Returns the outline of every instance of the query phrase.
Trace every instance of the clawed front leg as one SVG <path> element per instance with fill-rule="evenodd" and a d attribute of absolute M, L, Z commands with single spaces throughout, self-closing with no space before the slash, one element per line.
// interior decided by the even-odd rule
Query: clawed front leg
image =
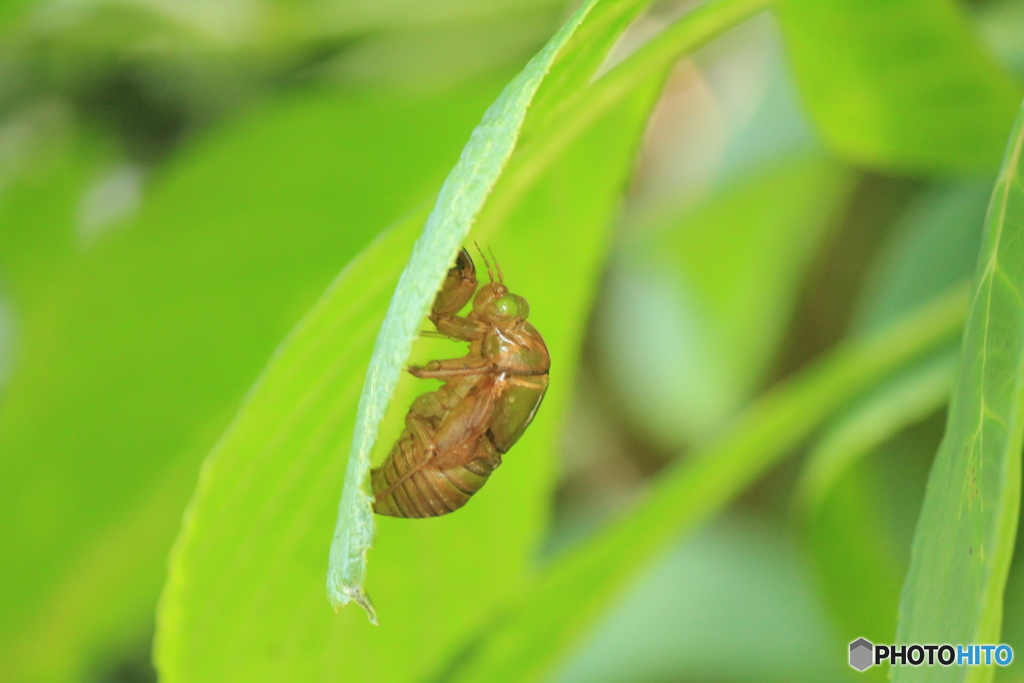
<path fill-rule="evenodd" d="M 462 316 L 452 315 L 437 315 L 433 313 L 428 316 L 440 334 L 456 340 L 471 342 L 483 336 L 486 332 L 486 327 L 481 323 Z"/>
<path fill-rule="evenodd" d="M 477 282 L 474 264 L 467 250 L 461 249 L 457 256 L 456 263 L 448 272 L 440 290 L 436 296 L 428 317 L 440 333 L 453 338 L 469 341 L 479 333 L 479 324 L 457 315 L 473 296 L 477 288 Z"/>

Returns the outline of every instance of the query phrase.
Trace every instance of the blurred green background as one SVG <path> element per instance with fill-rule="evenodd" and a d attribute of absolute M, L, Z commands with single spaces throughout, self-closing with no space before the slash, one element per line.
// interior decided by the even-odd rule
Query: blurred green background
<path fill-rule="evenodd" d="M 342 269 L 383 231 L 432 198 L 488 104 L 576 8 L 562 0 L 7 0 L 0 13 L 0 681 L 136 682 L 157 680 L 150 654 L 156 608 L 170 549 L 203 463 L 276 348 Z M 762 13 L 675 64 L 650 118 L 612 230 L 612 245 L 595 295 L 570 404 L 560 426 L 560 473 L 540 557 L 555 555 L 595 531 L 638 496 L 666 465 L 721 430 L 746 402 L 847 336 L 875 328 L 973 272 L 987 202 L 1010 120 L 994 117 L 995 156 L 979 138 L 903 161 L 845 136 L 843 121 L 827 124 L 820 84 L 801 72 L 799 52 L 814 41 Z M 845 644 L 860 634 L 891 642 L 894 615 L 929 465 L 941 438 L 951 366 L 941 358 L 923 371 L 935 380 L 903 425 L 877 439 L 857 463 L 807 503 L 799 459 L 775 468 L 716 521 L 665 554 L 623 595 L 551 677 L 558 681 L 818 681 L 850 679 Z M 991 0 L 956 4 L 968 29 L 1010 82 L 1024 76 L 1024 1 Z M 1024 647 L 1024 570 L 1015 564 L 1008 588 L 1005 641 Z M 655 3 L 630 27 L 626 43 L 640 44 L 671 23 L 688 3 Z M 1002 680 L 1024 680 L 1020 665 L 1001 672 Z M 878 597 L 866 608 L 859 591 Z"/>

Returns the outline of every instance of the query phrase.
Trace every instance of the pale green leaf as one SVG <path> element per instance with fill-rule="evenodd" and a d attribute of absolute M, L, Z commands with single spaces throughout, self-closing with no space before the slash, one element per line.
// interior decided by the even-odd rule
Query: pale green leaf
<path fill-rule="evenodd" d="M 915 535 L 910 567 L 901 597 L 897 643 L 998 643 L 1002 620 L 1003 592 L 1013 552 L 1019 509 L 1022 441 L 1024 437 L 1024 304 L 1020 292 L 1024 291 L 1024 194 L 1021 183 L 1021 150 L 1024 145 L 1024 115 L 1018 117 L 990 203 L 945 435 L 930 474 L 927 492 Z M 991 681 L 992 667 L 895 667 L 893 680 Z"/>
<path fill-rule="evenodd" d="M 523 586 L 550 501 L 555 422 L 570 390 L 572 371 L 611 216 L 656 87 L 676 54 L 705 40 L 761 6 L 761 1 L 729 0 L 709 5 L 726 11 L 695 12 L 668 44 L 656 41 L 594 84 L 588 85 L 612 41 L 630 17 L 622 3 L 596 6 L 544 81 L 522 127 L 523 149 L 516 149 L 474 227 L 473 237 L 492 247 L 502 260 L 507 282 L 531 302 L 531 319 L 544 334 L 554 361 L 553 382 L 539 416 L 498 473 L 464 511 L 429 521 L 381 519 L 370 580 L 386 623 L 378 632 L 350 609 L 332 616 L 316 586 L 324 552 L 320 540 L 329 534 L 332 488 L 344 463 L 338 452 L 353 434 L 357 382 L 368 356 L 372 331 L 383 315 L 383 300 L 354 316 L 351 310 L 378 281 L 393 281 L 407 256 L 412 222 L 362 256 L 370 265 L 349 271 L 280 351 L 209 465 L 172 562 L 158 627 L 157 660 L 163 679 L 277 680 L 286 674 L 306 678 L 347 676 L 367 680 L 411 680 L 435 671 L 440 678 L 462 645 L 494 618 L 495 610 Z M 417 381 L 406 378 L 386 419 L 384 433 L 394 439 Z M 442 276 L 455 247 L 433 265 Z M 429 291 L 412 332 L 417 330 L 433 291 Z M 375 450 L 379 458 L 391 445 L 385 437 Z M 450 344 L 447 353 L 464 353 L 464 347 Z"/>
<path fill-rule="evenodd" d="M 367 492 L 371 451 L 377 439 L 379 426 L 427 310 L 450 263 L 465 240 L 516 147 L 529 108 L 534 102 L 535 119 L 550 113 L 573 91 L 585 87 L 621 30 L 644 3 L 636 1 L 613 4 L 591 0 L 583 5 L 503 92 L 474 131 L 460 159 L 448 177 L 395 290 L 376 343 L 357 412 L 356 424 L 330 557 L 328 576 L 328 597 L 335 608 L 354 600 L 366 609 L 371 621 L 377 621 L 365 589 L 367 553 L 375 535 L 371 496 Z M 538 89 L 548 76 L 554 85 L 538 97 Z M 567 50 L 560 61 L 563 49 L 574 38 L 573 49 Z"/>
<path fill-rule="evenodd" d="M 957 2 L 950 0 L 782 0 L 778 8 L 798 86 L 811 116 L 826 141 L 841 155 L 859 164 L 886 169 L 943 172 L 995 168 L 1022 94 L 1021 85 L 1005 73 L 984 50 Z"/>

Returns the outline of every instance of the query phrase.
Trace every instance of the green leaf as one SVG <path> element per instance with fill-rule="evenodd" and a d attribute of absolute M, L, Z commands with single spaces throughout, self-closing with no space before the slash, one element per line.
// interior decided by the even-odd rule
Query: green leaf
<path fill-rule="evenodd" d="M 952 0 L 782 0 L 778 9 L 796 79 L 809 112 L 825 140 L 838 153 L 856 163 L 888 170 L 942 172 L 996 168 L 1022 92 L 1020 86 L 997 66 L 972 33 L 962 9 Z"/>
<path fill-rule="evenodd" d="M 834 653 L 842 651 L 842 643 L 837 646 L 821 605 L 786 527 L 774 521 L 741 514 L 729 514 L 668 551 L 665 558 L 645 572 L 642 580 L 624 594 L 612 613 L 552 680 L 558 683 L 608 683 L 668 681 L 714 681 L 774 683 L 856 683 L 859 675 Z"/>
<path fill-rule="evenodd" d="M 930 361 L 892 378 L 842 416 L 817 443 L 810 453 L 802 477 L 795 493 L 795 505 L 807 512 L 821 504 L 831 489 L 849 468 L 853 467 L 857 461 L 900 431 L 906 425 L 922 420 L 945 404 L 952 380 L 954 362 L 949 354 L 943 354 Z"/>
<path fill-rule="evenodd" d="M 1024 549 L 1024 529 L 1018 526 L 1017 543 L 1014 552 L 1014 561 L 1011 566 L 1005 589 L 1004 620 L 1000 640 L 1013 648 L 1015 655 L 1024 645 Z M 1019 683 L 1023 673 L 1020 666 L 999 667 L 994 678 L 997 683 Z"/>
<path fill-rule="evenodd" d="M 603 3 L 593 0 L 583 5 L 543 49 L 509 85 L 484 116 L 445 183 L 396 288 L 376 344 L 359 406 L 328 569 L 328 597 L 335 608 L 354 600 L 366 609 L 372 622 L 377 620 L 363 586 L 366 578 L 367 553 L 375 535 L 371 496 L 367 492 L 371 450 L 376 442 L 379 426 L 425 315 L 446 272 L 505 169 L 520 137 L 532 135 L 570 94 L 586 87 L 620 32 L 642 6 L 644 2 Z M 517 198 L 524 183 L 521 161 L 504 183 L 514 189 L 493 202 L 501 208 L 491 220 L 498 224 Z M 527 110 L 532 104 L 530 126 L 526 125 Z M 543 81 L 552 84 L 544 91 L 538 92 Z"/>
<path fill-rule="evenodd" d="M 630 419 L 660 444 L 677 449 L 716 426 L 748 400 L 775 355 L 791 313 L 801 276 L 841 202 L 847 197 L 852 184 L 850 174 L 821 158 L 800 158 L 773 165 L 732 182 L 676 220 L 624 244 L 622 256 L 613 266 L 597 325 L 602 371 L 609 379 Z"/>
<path fill-rule="evenodd" d="M 804 527 L 820 583 L 840 627 L 841 643 L 863 636 L 875 642 L 893 642 L 900 584 L 906 568 L 903 554 L 895 549 L 886 521 L 873 498 L 870 484 L 877 481 L 878 472 L 866 468 L 865 459 L 908 426 L 922 421 L 946 404 L 954 373 L 957 354 L 951 349 L 889 379 L 834 421 L 810 452 L 794 496 L 795 508 Z M 872 595 L 872 600 L 863 600 L 864 595 Z"/>
<path fill-rule="evenodd" d="M 992 2 L 971 8 L 971 14 L 980 35 L 999 60 L 1009 69 L 1019 77 L 1024 73 L 1024 52 L 1019 37 L 1024 29 L 1024 7 L 1015 2 Z"/>
<path fill-rule="evenodd" d="M 208 464 L 173 557 L 158 622 L 157 659 L 163 680 L 279 680 L 286 675 L 304 678 L 349 676 L 364 680 L 414 680 L 443 667 L 461 643 L 491 618 L 497 605 L 523 582 L 545 520 L 551 493 L 554 427 L 567 396 L 590 297 L 607 237 L 606 231 L 662 74 L 636 81 L 605 109 L 587 114 L 590 124 L 557 142 L 563 153 L 530 166 L 528 178 L 514 156 L 475 225 L 474 236 L 499 254 L 508 284 L 531 302 L 531 320 L 543 332 L 561 380 L 550 388 L 544 407 L 503 468 L 463 513 L 425 520 L 381 519 L 370 583 L 387 618 L 385 628 L 374 630 L 357 610 L 333 614 L 323 596 L 324 541 L 329 535 L 345 458 L 338 456 L 353 436 L 358 396 L 375 330 L 384 317 L 385 301 L 409 255 L 417 217 L 413 216 L 363 253 L 281 348 Z M 604 57 L 597 45 L 609 46 L 627 21 L 619 5 L 595 16 L 603 21 L 579 43 L 580 54 L 551 70 L 550 92 L 570 92 L 585 85 Z M 386 433 L 394 439 L 413 393 L 423 384 L 407 376 L 393 402 Z M 408 340 L 415 336 L 439 280 L 421 292 Z M 476 209 L 465 205 L 469 193 L 451 205 L 460 212 L 441 214 L 460 229 Z M 429 255 L 441 276 L 455 252 L 456 244 Z M 530 112 L 541 116 L 563 98 L 533 102 Z M 479 132 L 458 173 L 477 160 L 471 151 L 488 140 Z M 440 341 L 446 355 L 465 354 L 465 346 Z M 484 190 L 480 175 L 471 175 L 465 193 Z M 386 358 L 398 371 L 407 359 Z M 486 158 L 497 173 L 503 160 Z M 392 445 L 382 438 L 378 457 Z M 391 301 L 410 307 L 403 294 Z"/>
<path fill-rule="evenodd" d="M 23 106 L 6 117 L 3 123 L 8 135 L 18 144 L 11 144 L 0 166 L 0 265 L 3 273 L 5 288 L 9 287 L 19 309 L 30 309 L 46 281 L 54 277 L 53 270 L 65 265 L 78 251 L 74 236 L 74 220 L 83 195 L 101 172 L 117 161 L 112 141 L 99 135 L 85 133 L 75 126 L 67 110 L 59 104 L 34 102 Z"/>
<path fill-rule="evenodd" d="M 31 0 L 12 0 L 0 6 L 0 27 L 7 29 L 9 24 L 13 24 L 21 20 L 26 12 L 27 8 L 34 4 Z"/>
<path fill-rule="evenodd" d="M 913 544 L 910 569 L 901 596 L 897 643 L 999 643 L 1004 587 L 1012 556 L 1019 510 L 1022 441 L 1024 437 L 1024 300 L 1024 194 L 1021 183 L 1021 150 L 1024 145 L 1024 116 L 1018 116 L 1001 171 L 992 194 L 945 435 L 929 477 L 928 487 Z M 893 681 L 931 680 L 976 681 L 992 680 L 992 667 L 944 667 L 940 669 L 900 667 L 895 669 Z"/>
<path fill-rule="evenodd" d="M 758 2 L 730 0 L 710 5 L 727 11 L 695 12 L 668 44 L 656 41 L 591 85 L 589 80 L 627 19 L 621 3 L 597 6 L 552 69 L 531 105 L 516 149 L 475 224 L 473 236 L 494 248 L 501 258 L 508 282 L 531 302 L 531 319 L 544 334 L 561 379 L 551 385 L 542 411 L 501 470 L 465 512 L 416 522 L 381 518 L 369 583 L 387 620 L 378 632 L 350 609 L 333 616 L 325 607 L 316 578 L 322 570 L 322 540 L 330 531 L 332 489 L 343 464 L 337 452 L 353 432 L 357 383 L 374 327 L 383 316 L 383 302 L 375 315 L 361 297 L 380 280 L 393 282 L 408 254 L 408 243 L 390 236 L 364 253 L 366 277 L 346 275 L 279 353 L 209 464 L 172 561 L 158 625 L 157 660 L 166 681 L 200 678 L 251 680 L 344 675 L 367 680 L 411 680 L 435 671 L 441 679 L 460 647 L 494 619 L 496 608 L 519 590 L 528 574 L 550 500 L 555 424 L 563 408 L 611 216 L 656 87 L 680 50 L 697 45 L 762 5 Z M 393 439 L 417 383 L 407 376 L 394 400 L 383 431 Z M 434 263 L 439 280 L 454 253 L 454 246 Z M 425 293 L 414 333 L 434 289 Z M 384 437 L 376 450 L 380 458 L 392 444 Z M 367 307 L 361 315 L 349 315 L 355 305 Z M 399 231 L 411 240 L 408 224 Z"/>
<path fill-rule="evenodd" d="M 619 33 L 642 6 L 642 2 L 603 3 L 593 0 L 585 4 L 509 86 L 481 122 L 442 191 L 398 287 L 378 339 L 359 411 L 331 553 L 327 593 L 335 606 L 355 600 L 375 618 L 364 588 L 367 551 L 373 540 L 372 498 L 365 491 L 370 465 L 370 455 L 380 423 L 420 323 L 456 251 L 460 247 L 490 192 L 487 221 L 498 226 L 513 210 L 521 192 L 570 143 L 646 79 L 658 76 L 682 50 L 694 47 L 764 6 L 764 0 L 722 0 L 709 4 L 687 17 L 594 85 L 587 87 Z M 516 148 L 515 162 L 494 190 L 505 165 Z M 523 137 L 523 150 L 516 149 L 518 138 Z"/>
<path fill-rule="evenodd" d="M 804 539 L 816 580 L 819 598 L 828 611 L 833 638 L 829 648 L 831 652 L 841 651 L 844 645 L 860 637 L 865 637 L 875 643 L 891 643 L 895 634 L 895 613 L 905 567 L 889 536 L 884 511 L 878 509 L 877 492 L 872 489 L 876 473 L 867 466 L 874 463 L 859 461 L 854 463 L 803 521 Z M 879 666 L 865 672 L 865 679 L 879 682 L 887 680 L 888 666 Z M 871 600 L 862 599 L 870 594 Z"/>
<path fill-rule="evenodd" d="M 9 185 L 0 205 L 0 263 L 11 286 L 17 336 L 15 366 L 0 409 L 0 525 L 19 532 L 0 534 L 0 554 L 15 561 L 0 563 L 0 669 L 9 680 L 80 680 L 83 669 L 148 637 L 170 547 L 201 463 L 278 341 L 322 291 L 341 265 L 371 241 L 381 226 L 404 213 L 440 184 L 463 139 L 498 88 L 492 83 L 431 98 L 313 91 L 278 99 L 197 139 L 152 176 L 136 219 L 114 224 L 84 247 L 78 238 L 80 199 L 112 161 L 89 139 L 54 161 L 52 171 L 34 167 Z"/>
<path fill-rule="evenodd" d="M 842 643 L 863 636 L 875 642 L 894 642 L 900 588 L 907 569 L 911 536 L 923 496 L 925 472 L 910 465 L 933 460 L 934 444 L 905 429 L 922 422 L 947 402 L 958 351 L 952 344 L 940 355 L 894 376 L 832 422 L 811 450 L 794 496 L 795 510 L 806 532 L 805 536 L 821 587 L 839 627 Z M 913 201 L 887 237 L 867 274 L 852 328 L 859 332 L 876 329 L 972 275 L 992 183 L 972 181 L 963 183 L 939 183 L 924 190 Z M 884 680 L 889 669 L 882 667 L 869 674 Z M 893 513 L 908 510 L 906 518 Z"/>
<path fill-rule="evenodd" d="M 969 279 L 973 274 L 992 185 L 991 180 L 956 183 L 940 183 L 928 188 L 911 204 L 890 233 L 866 275 L 866 282 L 854 315 L 853 328 L 858 331 L 872 329 L 893 319 L 938 294 L 948 287 Z"/>
<path fill-rule="evenodd" d="M 620 520 L 552 563 L 529 591 L 517 599 L 511 612 L 450 681 L 531 681 L 548 669 L 580 636 L 628 581 L 673 539 L 699 525 L 786 454 L 822 422 L 870 387 L 949 340 L 960 328 L 965 303 L 961 292 L 950 294 L 871 336 L 851 341 L 756 401 L 721 437 L 705 445 L 658 480 L 646 498 Z"/>
<path fill-rule="evenodd" d="M 35 4 L 43 9 L 25 32 L 37 40 L 42 36 L 61 43 L 123 49 L 155 37 L 164 37 L 174 49 L 217 48 L 224 50 L 281 49 L 303 44 L 323 44 L 327 41 L 353 37 L 363 38 L 379 33 L 405 31 L 478 21 L 512 23 L 526 15 L 551 14 L 559 0 L 491 0 L 481 3 L 470 0 L 441 0 L 425 3 L 414 0 L 346 0 L 334 3 L 240 0 L 233 2 L 156 4 L 140 0 L 86 0 L 77 3 L 73 14 L 61 13 L 59 3 L 52 0 L 7 0 L 6 5 L 21 6 Z M 16 11 L 0 9 L 0 19 L 5 11 L 16 17 Z M 174 52 L 161 45 L 167 53 Z"/>
<path fill-rule="evenodd" d="M 551 488 L 555 426 L 572 382 L 553 385 L 536 420 L 484 491 L 461 513 L 428 520 L 381 519 L 370 582 L 385 620 L 380 630 L 370 626 L 359 609 L 332 613 L 323 594 L 325 542 L 332 530 L 338 490 L 353 429 L 356 405 L 376 330 L 423 217 L 421 213 L 385 235 L 360 256 L 281 349 L 208 465 L 172 561 L 158 622 L 157 659 L 163 681 L 204 679 L 249 681 L 348 676 L 360 680 L 419 680 L 426 672 L 443 667 L 461 643 L 490 619 L 496 606 L 522 583 L 545 520 Z M 591 132 L 530 192 L 502 230 L 475 233 L 500 256 L 507 283 L 531 301 L 531 319 L 544 335 L 561 377 L 571 377 L 591 291 L 606 238 L 603 231 L 653 93 L 648 89 L 641 106 L 633 103 Z M 386 434 L 396 437 L 406 408 L 422 384 L 409 376 L 394 401 Z M 446 356 L 464 352 L 464 346 L 436 340 Z M 554 231 L 551 224 L 564 219 L 572 229 Z M 594 202 L 577 201 L 587 191 L 595 191 Z M 379 455 L 392 444 L 383 438 Z"/>

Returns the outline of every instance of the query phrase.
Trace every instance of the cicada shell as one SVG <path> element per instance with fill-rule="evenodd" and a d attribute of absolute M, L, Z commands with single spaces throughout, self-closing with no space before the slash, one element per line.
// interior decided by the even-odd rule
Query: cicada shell
<path fill-rule="evenodd" d="M 479 490 L 502 461 L 502 456 L 516 443 L 535 416 L 547 389 L 550 358 L 542 336 L 527 320 L 530 307 L 523 297 L 509 292 L 496 262 L 497 279 L 485 257 L 490 282 L 478 287 L 475 267 L 468 251 L 462 249 L 449 272 L 428 316 L 439 334 L 470 344 L 465 357 L 435 361 L 408 369 L 417 378 L 436 378 L 445 382 L 439 389 L 419 396 L 408 410 L 404 429 L 381 466 L 371 471 L 375 513 L 397 517 L 417 518 L 444 515 L 462 507 Z M 457 315 L 472 298 L 472 310 L 465 316 Z"/>

